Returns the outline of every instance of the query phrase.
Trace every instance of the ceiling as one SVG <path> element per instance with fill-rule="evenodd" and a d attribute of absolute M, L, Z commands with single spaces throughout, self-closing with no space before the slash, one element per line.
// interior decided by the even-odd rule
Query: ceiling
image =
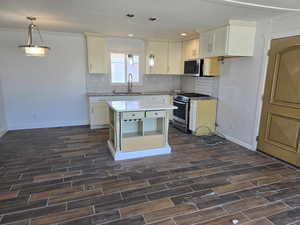
<path fill-rule="evenodd" d="M 0 27 L 7 28 L 25 28 L 27 23 L 26 16 L 34 16 L 38 19 L 37 23 L 42 30 L 70 32 L 98 32 L 105 35 L 120 36 L 126 36 L 130 33 L 133 33 L 135 37 L 157 39 L 173 39 L 180 38 L 179 33 L 186 32 L 190 35 L 194 34 L 196 29 L 200 31 L 225 24 L 230 19 L 239 19 L 252 21 L 274 16 L 287 12 L 285 11 L 259 8 L 255 7 L 238 5 L 220 0 L 112 0 L 11 0 L 0 0 Z M 281 7 L 300 8 L 300 0 L 239 0 L 241 1 Z M 158 17 L 157 21 L 151 22 L 147 19 L 150 17 Z M 130 19 L 125 16 L 128 13 L 132 13 L 136 16 Z"/>

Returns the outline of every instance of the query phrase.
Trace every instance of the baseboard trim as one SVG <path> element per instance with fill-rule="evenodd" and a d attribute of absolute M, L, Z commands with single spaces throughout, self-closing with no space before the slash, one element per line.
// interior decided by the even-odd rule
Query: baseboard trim
<path fill-rule="evenodd" d="M 216 131 L 217 136 L 219 134 L 221 136 L 223 136 L 228 140 L 234 143 L 246 148 L 253 151 L 257 150 L 253 148 L 253 146 L 240 140 L 236 138 L 225 134 L 219 131 Z"/>
<path fill-rule="evenodd" d="M 8 130 L 17 130 L 32 129 L 45 128 L 58 127 L 75 126 L 89 125 L 89 121 L 73 121 L 69 122 L 59 122 L 43 123 L 29 124 L 11 125 L 8 126 Z"/>
<path fill-rule="evenodd" d="M 171 147 L 168 145 L 164 147 L 160 148 L 144 150 L 128 152 L 115 152 L 113 145 L 109 139 L 108 142 L 108 146 L 111 153 L 115 161 L 132 159 L 148 157 L 153 156 L 163 155 L 170 154 L 171 152 Z"/>
<path fill-rule="evenodd" d="M 107 124 L 105 125 L 90 125 L 90 129 L 98 129 L 105 128 L 109 128 L 109 125 Z"/>
<path fill-rule="evenodd" d="M 0 138 L 2 138 L 7 132 L 7 130 L 1 130 L 0 133 Z"/>

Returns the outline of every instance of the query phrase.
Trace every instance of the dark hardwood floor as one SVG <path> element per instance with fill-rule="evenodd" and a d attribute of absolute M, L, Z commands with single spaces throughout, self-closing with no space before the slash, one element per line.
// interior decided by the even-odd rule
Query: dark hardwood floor
<path fill-rule="evenodd" d="M 170 142 L 174 150 L 170 155 L 114 162 L 105 143 L 109 134 L 106 129 L 91 131 L 87 126 L 76 127 L 41 129 L 8 132 L 0 141 L 0 224 L 27 225 L 57 224 L 62 225 L 94 225 L 98 224 L 117 225 L 138 225 L 142 224 L 169 225 L 187 225 L 191 224 L 210 225 L 240 224 L 247 225 L 271 225 L 300 224 L 300 197 L 300 171 L 281 162 L 226 141 L 215 143 L 209 139 L 195 137 L 183 134 L 170 128 Z"/>

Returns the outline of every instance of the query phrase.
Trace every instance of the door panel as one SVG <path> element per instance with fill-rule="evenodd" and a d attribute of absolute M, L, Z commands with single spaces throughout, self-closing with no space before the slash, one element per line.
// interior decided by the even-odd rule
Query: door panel
<path fill-rule="evenodd" d="M 282 115 L 269 114 L 268 123 L 267 128 L 268 134 L 266 137 L 266 141 L 270 142 L 270 143 L 294 152 L 297 152 L 299 135 L 299 120 L 295 120 L 290 118 L 281 116 Z"/>
<path fill-rule="evenodd" d="M 300 150 L 299 146 L 300 138 L 300 57 L 300 36 L 295 37 L 272 40 L 270 53 L 264 98 L 258 145 L 259 150 L 296 165 L 300 167 Z"/>
<path fill-rule="evenodd" d="M 291 47 L 287 49 L 282 52 L 279 52 L 276 56 L 276 64 L 274 78 L 274 87 L 272 95 L 272 102 L 283 105 L 288 105 L 293 106 L 299 108 L 300 106 L 300 90 L 298 86 L 300 82 L 300 78 L 299 74 L 300 70 L 300 63 L 298 62 L 300 57 L 300 46 L 294 46 L 296 47 Z"/>

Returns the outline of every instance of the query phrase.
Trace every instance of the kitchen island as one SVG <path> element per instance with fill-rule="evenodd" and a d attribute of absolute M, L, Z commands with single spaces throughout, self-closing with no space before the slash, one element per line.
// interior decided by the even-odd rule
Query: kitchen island
<path fill-rule="evenodd" d="M 107 101 L 109 108 L 109 135 L 108 146 L 115 160 L 120 160 L 137 158 L 157 155 L 168 154 L 171 152 L 171 148 L 168 143 L 168 129 L 169 123 L 168 112 L 176 108 L 175 106 L 168 104 L 155 101 L 136 100 L 132 101 Z"/>

